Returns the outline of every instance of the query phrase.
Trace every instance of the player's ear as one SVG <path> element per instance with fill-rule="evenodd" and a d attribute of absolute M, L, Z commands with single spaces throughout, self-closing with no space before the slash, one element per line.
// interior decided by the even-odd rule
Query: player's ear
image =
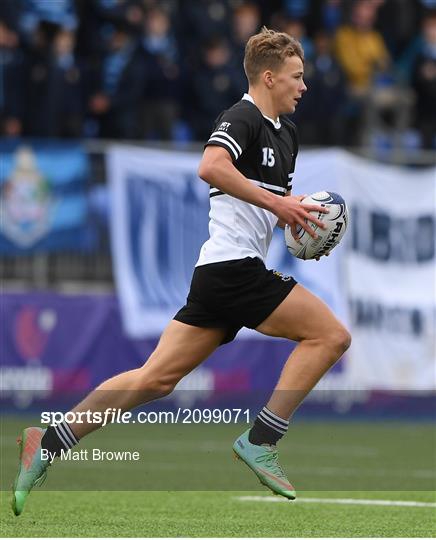
<path fill-rule="evenodd" d="M 271 70 L 266 70 L 263 74 L 263 78 L 264 82 L 268 88 L 272 88 L 273 84 L 273 75 Z"/>

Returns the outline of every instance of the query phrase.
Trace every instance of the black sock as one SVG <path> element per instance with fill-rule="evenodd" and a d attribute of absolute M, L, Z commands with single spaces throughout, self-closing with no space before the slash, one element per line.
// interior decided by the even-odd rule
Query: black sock
<path fill-rule="evenodd" d="M 55 426 L 49 426 L 41 440 L 41 447 L 58 456 L 61 454 L 61 450 L 67 450 L 78 444 L 79 440 L 74 434 L 67 422 L 63 422 Z"/>
<path fill-rule="evenodd" d="M 287 431 L 290 422 L 281 418 L 265 407 L 264 407 L 256 418 L 253 426 L 248 435 L 249 442 L 256 445 L 266 444 L 275 445 L 283 436 Z"/>

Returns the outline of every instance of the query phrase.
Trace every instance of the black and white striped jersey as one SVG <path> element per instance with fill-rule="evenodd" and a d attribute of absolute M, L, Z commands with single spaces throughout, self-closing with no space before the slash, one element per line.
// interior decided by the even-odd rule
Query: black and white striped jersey
<path fill-rule="evenodd" d="M 225 148 L 229 153 L 236 168 L 246 177 L 258 186 L 280 196 L 284 196 L 291 188 L 298 146 L 296 127 L 288 118 L 282 116 L 277 122 L 263 115 L 249 94 L 245 94 L 241 100 L 218 117 L 213 131 L 206 145 L 216 145 Z M 278 221 L 275 215 L 268 211 L 228 195 L 215 188 L 210 188 L 209 240 L 202 246 L 196 266 L 217 262 L 253 257 L 265 260 L 274 228 Z"/>

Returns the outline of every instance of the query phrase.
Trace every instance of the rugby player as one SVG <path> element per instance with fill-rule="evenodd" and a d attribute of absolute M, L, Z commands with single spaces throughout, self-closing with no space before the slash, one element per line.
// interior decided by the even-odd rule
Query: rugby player
<path fill-rule="evenodd" d="M 243 98 L 219 116 L 207 142 L 199 168 L 199 176 L 210 185 L 210 237 L 202 247 L 194 272 L 187 302 L 165 329 L 155 350 L 142 367 L 122 373 L 104 382 L 74 408 L 73 412 L 104 411 L 108 408 L 127 410 L 169 394 L 180 380 L 200 364 L 220 345 L 232 341 L 242 327 L 252 328 L 265 335 L 289 339 L 298 342 L 285 364 L 274 391 L 252 426 L 235 441 L 233 450 L 272 491 L 293 500 L 297 494 L 278 462 L 277 444 L 288 428 L 290 417 L 307 394 L 349 347 L 351 336 L 325 304 L 290 277 L 266 268 L 265 261 L 274 227 L 289 224 L 294 236 L 299 225 L 316 237 L 308 222 L 324 227 L 316 216 L 328 210 L 320 206 L 302 203 L 303 196 L 290 195 L 298 147 L 296 128 L 286 115 L 293 113 L 305 91 L 303 50 L 299 42 L 289 35 L 264 28 L 261 32 L 251 37 L 246 46 L 244 66 L 250 88 Z M 48 463 L 41 458 L 41 448 L 57 455 L 74 446 L 82 438 L 101 426 L 93 423 L 63 423 L 45 429 L 34 427 L 26 428 L 21 435 L 19 470 L 13 488 L 13 510 L 17 516 L 21 513 L 30 490 L 45 479 Z"/>

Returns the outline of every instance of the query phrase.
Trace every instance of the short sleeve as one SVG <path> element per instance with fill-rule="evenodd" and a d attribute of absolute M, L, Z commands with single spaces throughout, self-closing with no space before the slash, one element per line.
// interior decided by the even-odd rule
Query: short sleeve
<path fill-rule="evenodd" d="M 249 147 L 256 138 L 259 130 L 259 120 L 255 111 L 240 107 L 239 109 L 235 107 L 223 112 L 216 121 L 214 129 L 205 146 L 214 145 L 223 147 L 228 151 L 233 161 L 236 161 L 241 156 L 245 149 Z"/>

